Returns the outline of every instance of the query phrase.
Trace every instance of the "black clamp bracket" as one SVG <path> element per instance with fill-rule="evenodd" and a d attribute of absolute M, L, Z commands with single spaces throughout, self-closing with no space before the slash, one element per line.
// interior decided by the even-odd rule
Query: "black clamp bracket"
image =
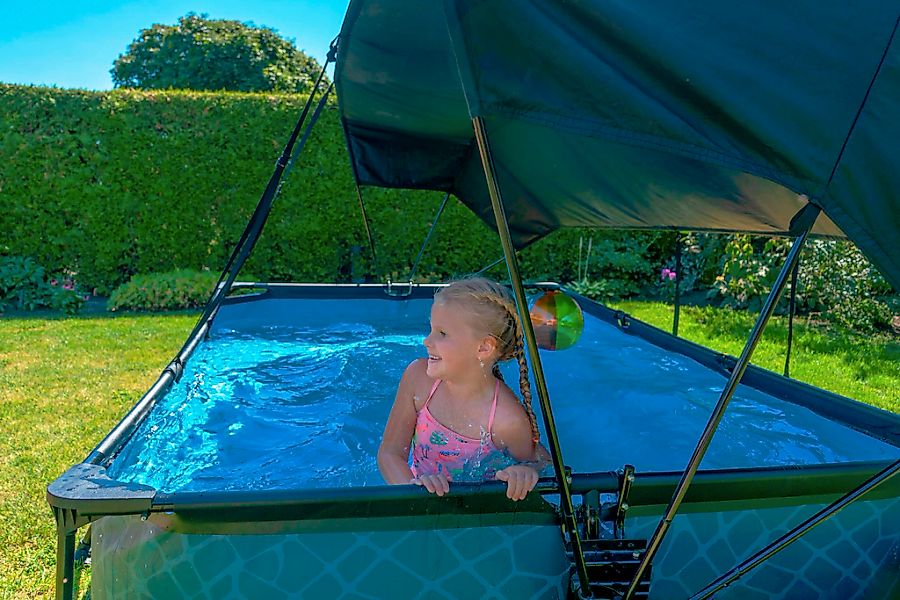
<path fill-rule="evenodd" d="M 180 357 L 176 357 L 169 365 L 167 365 L 163 372 L 167 372 L 171 373 L 174 379 L 175 383 L 179 382 L 183 374 L 184 370 L 184 364 Z"/>
<path fill-rule="evenodd" d="M 635 467 L 627 463 L 619 473 L 619 484 L 618 497 L 614 514 L 614 534 L 617 539 L 625 539 L 625 529 L 624 525 L 626 512 L 629 510 L 628 499 L 631 488 L 635 479 Z"/>

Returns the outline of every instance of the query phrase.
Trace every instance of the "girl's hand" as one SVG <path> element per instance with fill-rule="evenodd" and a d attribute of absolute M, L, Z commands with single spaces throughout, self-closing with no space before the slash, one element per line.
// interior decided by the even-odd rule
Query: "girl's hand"
<path fill-rule="evenodd" d="M 516 501 L 524 499 L 528 493 L 534 488 L 538 480 L 538 472 L 530 466 L 518 464 L 519 465 L 513 465 L 497 472 L 495 476 L 496 480 L 507 481 L 507 496 L 512 500 Z"/>
<path fill-rule="evenodd" d="M 436 473 L 438 474 L 424 475 L 412 479 L 410 483 L 421 486 L 423 486 L 431 493 L 441 496 L 449 492 L 449 479 L 442 473 Z"/>

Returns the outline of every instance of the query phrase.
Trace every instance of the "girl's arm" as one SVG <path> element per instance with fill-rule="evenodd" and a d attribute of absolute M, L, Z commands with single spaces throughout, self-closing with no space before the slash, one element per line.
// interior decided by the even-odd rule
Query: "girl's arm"
<path fill-rule="evenodd" d="M 406 369 L 399 384 L 394 403 L 386 424 L 377 457 L 379 469 L 386 483 L 391 484 L 410 484 L 413 476 L 408 464 L 411 442 L 415 427 L 416 419 L 415 390 L 419 372 L 423 372 L 422 365 L 418 365 L 422 358 L 411 363 Z"/>
<path fill-rule="evenodd" d="M 532 437 L 530 424 L 523 408 L 517 402 L 501 414 L 498 406 L 498 416 L 494 424 L 494 440 L 500 442 L 499 447 L 505 448 L 518 463 L 497 472 L 496 479 L 507 482 L 507 496 L 513 500 L 521 500 L 534 488 L 538 480 L 539 473 L 546 465 L 550 457 L 545 448 L 540 444 L 535 444 Z"/>

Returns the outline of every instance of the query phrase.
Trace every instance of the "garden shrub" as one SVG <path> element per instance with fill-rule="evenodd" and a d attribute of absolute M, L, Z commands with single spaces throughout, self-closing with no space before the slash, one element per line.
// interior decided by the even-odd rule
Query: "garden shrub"
<path fill-rule="evenodd" d="M 864 333 L 890 330 L 892 318 L 898 311 L 900 300 L 887 281 L 851 242 L 831 240 L 809 240 L 801 253 L 796 299 L 796 313 L 825 319 Z M 713 283 L 709 297 L 718 299 L 723 305 L 759 311 L 785 260 L 791 241 L 786 238 L 752 236 L 740 234 L 728 236 L 722 273 Z M 778 312 L 786 312 L 788 304 L 783 299 L 778 308 Z"/>
<path fill-rule="evenodd" d="M 733 308 L 746 309 L 757 311 L 761 308 L 783 264 L 790 245 L 790 240 L 773 237 L 755 239 L 747 234 L 734 234 L 724 246 L 725 258 L 722 275 L 717 276 L 709 293 L 711 298 L 718 297 L 722 304 Z"/>
<path fill-rule="evenodd" d="M 801 259 L 798 280 L 798 310 L 805 313 L 814 314 L 859 331 L 868 333 L 890 329 L 893 315 L 900 314 L 900 298 L 887 281 L 851 242 L 830 240 L 811 240 L 804 249 Z"/>
<path fill-rule="evenodd" d="M 126 310 L 141 310 L 154 311 L 196 308 L 204 306 L 209 299 L 218 280 L 218 274 L 207 271 L 198 271 L 187 269 L 181 269 L 163 273 L 133 276 L 130 281 L 118 287 L 110 296 L 106 307 L 111 311 Z"/>
<path fill-rule="evenodd" d="M 30 257 L 10 256 L 0 256 L 0 314 L 10 308 L 22 311 L 28 311 L 46 308 L 62 311 L 67 314 L 77 313 L 88 296 L 81 293 L 71 273 L 55 274 L 48 274 L 45 268 Z"/>
<path fill-rule="evenodd" d="M 599 300 L 629 297 L 643 293 L 653 286 L 656 267 L 672 252 L 674 240 L 671 234 L 664 232 L 607 230 L 577 230 L 568 234 L 568 243 L 571 249 L 569 274 L 573 275 L 569 285 L 580 294 Z"/>

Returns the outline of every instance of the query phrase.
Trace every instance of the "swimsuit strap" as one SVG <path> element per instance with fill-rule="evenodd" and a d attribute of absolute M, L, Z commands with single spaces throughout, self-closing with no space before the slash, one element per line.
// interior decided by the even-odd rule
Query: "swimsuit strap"
<path fill-rule="evenodd" d="M 492 403 L 492 405 L 487 426 L 488 435 L 492 433 L 492 427 L 496 411 L 499 393 L 500 380 L 496 380 L 494 393 Z M 441 382 L 441 379 L 436 379 L 425 402 L 420 410 L 424 410 L 427 406 Z"/>
<path fill-rule="evenodd" d="M 428 404 L 432 398 L 436 390 L 440 384 L 442 380 L 437 378 L 434 383 L 425 402 L 422 407 L 423 410 Z"/>
<path fill-rule="evenodd" d="M 496 411 L 499 392 L 500 381 L 497 379 L 495 386 L 493 400 L 488 422 L 487 430 L 488 434 L 492 434 L 492 427 Z"/>

